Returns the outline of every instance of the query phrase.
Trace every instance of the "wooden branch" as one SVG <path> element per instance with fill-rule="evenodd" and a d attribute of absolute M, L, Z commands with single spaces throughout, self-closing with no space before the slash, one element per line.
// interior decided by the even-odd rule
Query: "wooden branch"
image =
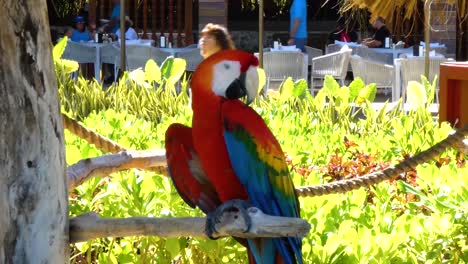
<path fill-rule="evenodd" d="M 112 237 L 137 236 L 181 237 L 197 237 L 208 238 L 204 233 L 206 218 L 198 217 L 170 218 L 150 218 L 142 217 L 120 218 L 101 218 L 95 213 L 91 212 L 76 217 L 70 218 L 69 227 L 70 243 L 92 240 L 97 238 Z M 245 238 L 264 237 L 304 237 L 310 230 L 310 224 L 305 220 L 298 218 L 280 217 L 267 215 L 257 208 L 249 208 L 248 211 L 252 221 L 252 225 L 249 232 L 244 233 L 246 226 L 243 218 L 239 216 L 239 212 L 228 212 L 223 215 L 220 222 L 216 227 L 219 232 L 213 236 L 218 237 L 232 236 Z"/>
<path fill-rule="evenodd" d="M 100 157 L 84 159 L 73 165 L 67 168 L 67 186 L 69 191 L 71 191 L 83 182 L 93 177 L 99 176 L 103 177 L 112 173 L 133 168 L 146 169 L 158 167 L 163 167 L 160 173 L 164 173 L 164 169 L 167 165 L 166 163 L 165 150 L 151 150 L 149 151 L 123 151 L 115 154 L 100 156 Z"/>

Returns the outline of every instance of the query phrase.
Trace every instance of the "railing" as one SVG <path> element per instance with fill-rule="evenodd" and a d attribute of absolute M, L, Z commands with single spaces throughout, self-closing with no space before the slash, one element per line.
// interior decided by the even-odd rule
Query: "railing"
<path fill-rule="evenodd" d="M 133 21 L 133 26 L 140 34 L 145 39 L 150 38 L 156 40 L 162 35 L 166 36 L 169 42 L 178 47 L 181 47 L 193 44 L 193 0 L 125 0 L 125 7 L 126 13 Z M 113 6 L 112 0 L 89 0 L 89 19 L 91 23 L 94 22 L 99 25 L 99 19 L 109 19 Z"/>

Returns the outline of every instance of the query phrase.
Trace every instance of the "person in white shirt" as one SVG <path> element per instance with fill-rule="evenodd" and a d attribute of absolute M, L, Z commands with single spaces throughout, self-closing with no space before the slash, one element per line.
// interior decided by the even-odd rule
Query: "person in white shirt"
<path fill-rule="evenodd" d="M 127 16 L 125 18 L 125 39 L 128 40 L 136 40 L 138 39 L 138 35 L 136 31 L 132 28 L 133 23 L 131 19 Z M 117 39 L 120 39 L 120 29 L 118 29 L 115 33 L 115 34 L 117 37 Z"/>

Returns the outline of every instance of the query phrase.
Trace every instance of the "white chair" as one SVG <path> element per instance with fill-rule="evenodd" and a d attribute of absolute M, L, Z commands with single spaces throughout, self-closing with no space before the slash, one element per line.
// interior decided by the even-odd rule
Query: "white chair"
<path fill-rule="evenodd" d="M 320 49 L 314 48 L 306 45 L 305 48 L 308 55 L 308 65 L 312 65 L 312 59 L 316 57 L 321 56 L 323 55 L 323 51 Z"/>
<path fill-rule="evenodd" d="M 152 47 L 151 49 L 151 53 L 150 57 L 157 63 L 157 65 L 161 67 L 162 64 L 166 59 L 168 57 L 173 55 L 169 52 L 167 52 L 155 47 Z"/>
<path fill-rule="evenodd" d="M 116 45 L 110 45 L 106 47 L 101 49 L 101 52 L 100 57 L 101 63 L 113 64 L 114 66 L 114 81 L 116 81 L 118 76 L 118 70 L 120 67 L 120 48 Z"/>
<path fill-rule="evenodd" d="M 186 62 L 186 71 L 191 71 L 193 72 L 203 60 L 203 58 L 200 54 L 200 50 L 199 48 L 195 48 L 187 51 L 183 51 L 176 53 L 176 58 L 181 58 L 185 60 Z"/>
<path fill-rule="evenodd" d="M 326 47 L 325 54 L 328 54 L 340 51 L 342 46 L 338 44 L 330 44 Z"/>
<path fill-rule="evenodd" d="M 377 62 L 371 61 L 360 57 L 356 55 L 351 57 L 351 62 L 353 73 L 354 78 L 358 77 L 362 79 L 366 85 L 371 83 L 375 83 L 377 88 L 391 88 L 392 96 L 392 100 L 395 100 L 394 71 L 394 66 Z"/>
<path fill-rule="evenodd" d="M 299 79 L 307 79 L 307 64 L 304 53 L 300 52 L 287 52 L 276 51 L 274 52 L 265 52 L 263 55 L 263 63 L 267 81 L 266 89 L 270 88 L 269 87 L 270 81 L 282 81 L 290 76 L 295 81 Z"/>
<path fill-rule="evenodd" d="M 403 97 L 405 97 L 407 85 L 409 81 L 416 81 L 421 82 L 421 75 L 423 75 L 425 71 L 425 57 L 414 57 L 412 58 L 402 59 L 401 64 L 401 77 L 403 85 L 402 92 Z M 449 59 L 442 57 L 429 57 L 429 62 L 430 60 L 428 80 L 431 84 L 437 74 L 438 77 L 436 87 L 436 93 L 435 91 L 436 98 L 435 102 L 437 103 L 439 102 L 438 93 L 439 87 L 440 65 L 441 63 L 449 61 L 453 61 L 453 59 Z"/>
<path fill-rule="evenodd" d="M 351 49 L 344 48 L 340 50 L 340 51 L 317 57 L 312 59 L 312 64 L 310 77 L 310 81 L 311 93 L 314 94 L 315 87 L 314 83 L 314 79 L 323 79 L 327 75 L 331 75 L 336 79 L 340 81 L 341 85 L 345 84 L 344 82 L 346 77 L 348 66 L 350 59 L 352 51 Z"/>
<path fill-rule="evenodd" d="M 151 58 L 151 46 L 135 45 L 128 45 L 126 46 L 127 64 L 127 70 L 130 71 L 140 68 L 144 69 L 145 66 L 147 61 Z"/>

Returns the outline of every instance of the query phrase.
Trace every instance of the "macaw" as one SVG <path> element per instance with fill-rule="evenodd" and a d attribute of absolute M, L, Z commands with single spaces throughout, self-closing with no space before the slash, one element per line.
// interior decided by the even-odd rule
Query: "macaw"
<path fill-rule="evenodd" d="M 258 59 L 251 54 L 238 50 L 220 51 L 206 59 L 198 66 L 191 79 L 193 119 L 191 128 L 180 124 L 172 124 L 166 131 L 165 147 L 169 173 L 177 190 L 186 203 L 193 207 L 197 206 L 208 215 L 206 232 L 209 237 L 216 231 L 214 225 L 221 213 L 225 210 L 234 208 L 241 211 L 241 215 L 251 224 L 246 209 L 251 206 L 261 209 L 264 213 L 277 216 L 300 217 L 299 204 L 292 181 L 289 175 L 285 157 L 280 145 L 261 117 L 251 108 L 238 99 L 247 96 L 249 102 L 257 95 L 258 85 Z M 302 263 L 301 238 L 276 238 L 236 239 L 248 248 L 249 263 L 267 264 L 280 263 Z"/>

